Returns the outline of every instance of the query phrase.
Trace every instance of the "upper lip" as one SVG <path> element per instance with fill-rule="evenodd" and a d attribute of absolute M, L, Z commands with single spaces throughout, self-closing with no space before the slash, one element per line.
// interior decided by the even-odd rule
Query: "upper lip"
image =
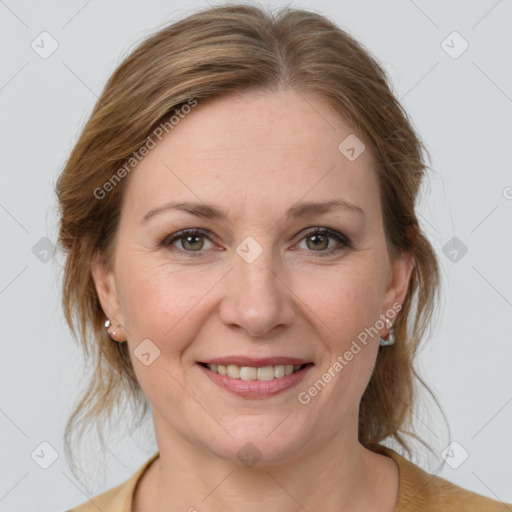
<path fill-rule="evenodd" d="M 199 361 L 201 363 L 206 364 L 235 365 L 243 367 L 260 367 L 282 365 L 302 365 L 310 363 L 312 362 L 306 359 L 284 356 L 280 356 L 260 358 L 256 358 L 244 356 L 228 356 L 224 357 L 220 357 Z"/>

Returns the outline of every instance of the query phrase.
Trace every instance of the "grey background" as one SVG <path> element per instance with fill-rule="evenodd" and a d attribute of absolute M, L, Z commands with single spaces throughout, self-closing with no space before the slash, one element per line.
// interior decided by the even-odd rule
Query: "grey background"
<path fill-rule="evenodd" d="M 512 6 L 509 0 L 434 2 L 405 0 L 389 1 L 330 1 L 310 0 L 289 3 L 326 14 L 361 41 L 380 60 L 393 79 L 394 88 L 431 152 L 433 170 L 419 209 L 422 223 L 438 252 L 443 273 L 443 301 L 438 323 L 426 349 L 420 355 L 419 366 L 445 411 L 451 433 L 449 441 L 433 412 L 418 413 L 419 425 L 443 451 L 450 440 L 459 443 L 438 474 L 462 486 L 495 499 L 512 502 L 512 446 L 510 442 L 512 419 L 512 244 L 511 240 L 512 200 L 511 146 L 512 84 Z M 0 403 L 1 460 L 0 511 L 61 511 L 125 480 L 156 450 L 150 427 L 130 438 L 120 424 L 110 443 L 105 478 L 86 486 L 72 476 L 63 456 L 62 437 L 64 424 L 80 383 L 81 355 L 64 322 L 60 304 L 59 270 L 63 257 L 50 251 L 57 234 L 54 182 L 108 76 L 136 43 L 163 25 L 208 4 L 204 1 L 70 1 L 22 2 L 0 1 L 0 30 L 2 62 L 0 82 L 1 134 L 1 189 L 0 193 L 1 249 L 0 301 L 2 355 L 1 359 L 2 391 Z M 44 60 L 30 45 L 46 30 L 59 45 L 55 52 Z M 47 470 L 41 467 L 52 451 L 40 442 L 50 443 L 59 456 Z M 457 31 L 470 46 L 460 55 L 464 42 L 451 32 Z M 271 1 L 266 4 L 277 8 L 285 2 Z M 456 469 L 466 453 L 470 456 Z"/>

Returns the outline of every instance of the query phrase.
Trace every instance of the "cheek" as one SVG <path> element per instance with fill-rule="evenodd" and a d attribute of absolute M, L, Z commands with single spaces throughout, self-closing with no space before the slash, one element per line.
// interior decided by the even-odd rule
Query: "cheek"
<path fill-rule="evenodd" d="M 125 258 L 119 266 L 119 295 L 124 320 L 128 334 L 128 342 L 135 374 L 144 394 L 153 405 L 167 407 L 171 404 L 177 405 L 184 397 L 182 387 L 178 382 L 184 382 L 183 354 L 203 324 L 198 320 L 202 305 L 201 300 L 213 286 L 213 279 L 207 275 L 194 277 L 182 271 L 169 271 L 169 267 L 159 264 L 152 264 L 142 258 L 138 261 Z M 147 366 L 139 357 L 142 346 L 147 347 L 151 360 Z M 145 340 L 150 340 L 154 345 L 150 344 Z"/>
<path fill-rule="evenodd" d="M 329 355 L 322 365 L 320 378 L 330 390 L 322 397 L 319 403 L 332 402 L 338 413 L 342 414 L 358 403 L 372 375 L 378 350 L 379 330 L 374 328 L 380 313 L 380 304 L 379 287 L 375 285 L 376 281 L 368 279 L 368 275 L 352 273 L 332 284 L 331 293 L 325 295 L 317 306 L 321 318 L 323 343 Z"/>
<path fill-rule="evenodd" d="M 320 319 L 328 338 L 335 339 L 333 343 L 341 348 L 361 331 L 375 324 L 380 312 L 382 298 L 381 293 L 381 285 L 378 273 L 375 269 L 365 265 L 346 266 L 335 271 L 331 269 L 322 276 L 318 274 L 315 278 L 315 293 L 308 292 L 308 278 L 301 277 L 300 296 L 309 297 L 306 303 L 317 318 L 316 323 Z"/>
<path fill-rule="evenodd" d="M 338 272 L 330 272 L 329 279 L 322 280 L 324 293 L 317 293 L 309 304 L 317 319 L 313 320 L 318 327 L 320 337 L 329 356 L 322 364 L 323 382 L 332 382 L 331 391 L 323 398 L 336 401 L 341 400 L 346 406 L 355 403 L 362 394 L 367 385 L 373 370 L 378 349 L 379 329 L 375 329 L 376 322 L 379 318 L 382 298 L 379 271 L 373 266 L 361 265 L 340 268 Z"/>
<path fill-rule="evenodd" d="M 132 262 L 126 260 L 123 264 L 123 270 L 119 277 L 123 284 L 120 290 L 120 300 L 125 324 L 134 345 L 146 338 L 154 340 L 161 350 L 174 352 L 182 349 L 180 341 L 184 344 L 194 335 L 194 326 L 200 326 L 200 322 L 194 322 L 201 310 L 202 302 L 219 278 L 206 272 L 193 274 L 182 269 L 178 271 L 169 269 L 165 264 L 152 264 L 144 261 Z"/>

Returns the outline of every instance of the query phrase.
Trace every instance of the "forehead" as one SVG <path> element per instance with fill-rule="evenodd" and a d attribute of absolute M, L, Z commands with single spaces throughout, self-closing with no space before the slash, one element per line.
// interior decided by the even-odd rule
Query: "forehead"
<path fill-rule="evenodd" d="M 130 204 L 133 213 L 177 199 L 215 201 L 231 210 L 247 208 L 254 214 L 257 210 L 268 212 L 284 204 L 293 203 L 303 198 L 309 201 L 339 198 L 358 204 L 366 210 L 379 204 L 377 179 L 373 167 L 373 158 L 367 145 L 363 151 L 363 142 L 358 140 L 353 130 L 338 112 L 319 97 L 297 93 L 293 89 L 277 92 L 241 94 L 217 98 L 201 103 L 175 125 L 172 129 L 144 158 L 131 174 L 125 202 Z M 346 154 L 347 144 L 354 147 L 357 158 L 353 159 L 354 152 Z"/>

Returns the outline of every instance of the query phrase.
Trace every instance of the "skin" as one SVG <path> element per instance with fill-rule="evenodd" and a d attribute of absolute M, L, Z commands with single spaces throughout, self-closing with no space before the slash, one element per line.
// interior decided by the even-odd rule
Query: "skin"
<path fill-rule="evenodd" d="M 151 406 L 160 456 L 146 471 L 137 489 L 132 510 L 139 512 L 148 510 L 255 511 L 337 510 L 342 502 L 344 511 L 394 511 L 399 487 L 398 468 L 392 459 L 369 451 L 359 443 L 357 434 L 359 402 L 373 372 L 380 336 L 370 337 L 359 353 L 306 406 L 298 402 L 297 393 L 306 390 L 348 350 L 353 340 L 405 297 L 413 263 L 410 253 L 392 261 L 386 247 L 377 178 L 369 145 L 355 161 L 349 161 L 337 147 L 354 130 L 320 98 L 286 89 L 279 92 L 247 93 L 214 99 L 197 106 L 149 153 L 129 177 L 110 268 L 95 256 L 92 267 L 96 288 L 106 316 L 112 320 L 117 340 L 128 343 L 131 353 L 146 338 L 159 348 L 160 356 L 148 367 L 131 355 L 138 381 Z M 300 385 L 266 399 L 244 399 L 214 385 L 197 366 L 197 361 L 234 354 L 260 357 L 281 355 L 304 358 L 315 364 Z M 228 213 L 226 220 L 204 219 L 182 211 L 168 210 L 141 224 L 141 219 L 150 210 L 173 200 L 213 203 Z M 343 209 L 287 220 L 286 211 L 300 201 L 324 201 L 332 199 L 351 201 L 364 210 L 364 216 Z M 314 227 L 328 227 L 350 238 L 351 248 L 330 237 L 318 245 L 307 242 Z M 192 246 L 183 238 L 166 247 L 159 242 L 164 238 L 186 228 L 205 228 L 211 235 L 194 239 Z M 250 264 L 236 254 L 236 247 L 248 236 L 252 236 L 264 251 Z M 256 446 L 262 458 L 252 467 L 245 466 L 236 454 L 248 441 Z M 378 334 L 387 336 L 386 326 Z"/>

